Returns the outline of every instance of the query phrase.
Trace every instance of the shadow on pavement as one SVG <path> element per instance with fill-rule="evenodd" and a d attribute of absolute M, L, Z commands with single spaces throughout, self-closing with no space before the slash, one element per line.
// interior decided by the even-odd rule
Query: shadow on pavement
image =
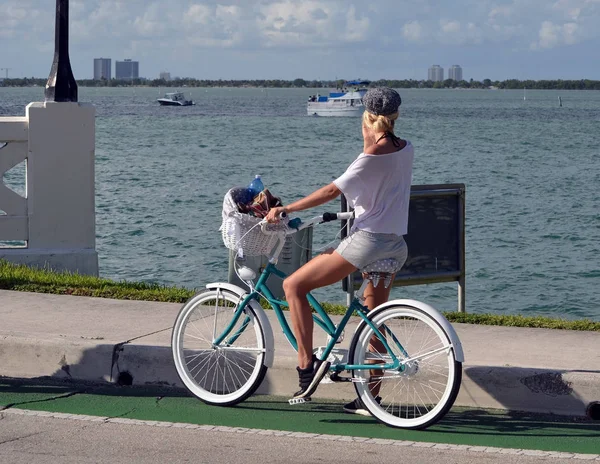
<path fill-rule="evenodd" d="M 600 438 L 600 422 L 595 422 L 587 418 L 512 412 L 492 412 L 485 410 L 476 410 L 458 411 L 452 410 L 436 424 L 427 429 L 427 431 L 439 433 L 474 435 L 484 435 L 497 434 L 507 436 L 547 437 L 551 435 L 557 437 L 571 436 L 575 434 L 582 438 Z M 353 424 L 367 422 L 344 416 L 339 419 L 333 420 L 329 419 L 323 422 L 341 424 Z M 377 422 L 371 418 L 371 422 Z"/>
<path fill-rule="evenodd" d="M 600 422 L 585 418 L 544 414 L 478 409 L 469 409 L 455 407 L 435 425 L 426 430 L 435 434 L 490 437 L 495 436 L 525 438 L 548 437 L 577 439 L 596 438 L 600 439 Z M 122 397 L 190 398 L 194 401 L 186 391 L 154 386 L 137 386 L 129 387 L 76 382 L 51 378 L 20 379 L 0 377 L 0 399 L 5 396 L 4 404 L 0 403 L 0 408 L 39 402 L 50 401 L 57 398 L 81 394 Z M 349 425 L 347 426 L 363 425 L 369 427 L 378 423 L 374 418 L 346 414 L 342 412 L 342 401 L 316 399 L 301 406 L 290 406 L 285 398 L 259 395 L 252 397 L 236 406 L 225 408 L 205 405 L 197 399 L 198 409 L 209 408 L 215 411 L 221 408 L 230 411 L 247 412 L 248 415 L 273 412 L 283 415 L 297 414 L 312 415 L 314 421 L 324 424 Z M 25 400 L 21 399 L 10 404 L 11 394 L 32 394 Z M 189 409 L 189 404 L 183 407 Z"/>
<path fill-rule="evenodd" d="M 562 370 L 536 369 L 531 368 L 486 366 L 465 367 L 461 395 L 471 397 L 468 404 L 473 402 L 473 398 L 477 398 L 476 404 L 487 406 L 486 397 L 490 397 L 497 404 L 510 411 L 526 411 L 537 412 L 550 411 L 565 415 L 584 416 L 588 403 L 596 398 L 597 393 L 596 389 L 600 382 L 600 371 Z M 460 394 L 456 404 L 460 404 Z"/>
<path fill-rule="evenodd" d="M 153 397 L 157 396 L 166 397 L 190 397 L 191 395 L 185 390 L 171 387 L 151 386 L 120 386 L 108 383 L 104 384 L 95 382 L 88 382 L 79 380 L 73 381 L 69 379 L 58 379 L 54 377 L 41 377 L 29 379 L 0 377 L 0 395 L 4 393 L 33 393 L 44 394 L 65 395 L 71 393 L 85 393 L 97 395 L 101 395 L 131 397 Z"/>

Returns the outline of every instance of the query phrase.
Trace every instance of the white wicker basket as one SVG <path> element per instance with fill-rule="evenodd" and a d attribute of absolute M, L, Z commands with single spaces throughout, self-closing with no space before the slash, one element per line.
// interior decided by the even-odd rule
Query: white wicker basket
<path fill-rule="evenodd" d="M 249 215 L 238 213 L 237 215 L 228 217 L 223 223 L 221 227 L 223 242 L 227 248 L 236 251 L 241 249 L 246 256 L 254 256 L 267 255 L 277 243 L 277 236 L 264 234 L 259 225 L 260 219 Z"/>
<path fill-rule="evenodd" d="M 223 221 L 221 226 L 222 238 L 224 243 L 227 248 L 235 251 L 242 251 L 245 256 L 259 256 L 269 254 L 278 241 L 277 235 L 268 235 L 263 233 L 259 224 L 262 219 L 246 214 L 240 213 L 231 197 L 230 192 L 228 192 L 224 199 L 223 208 Z M 271 224 L 267 226 L 269 230 L 285 230 L 285 225 Z"/>

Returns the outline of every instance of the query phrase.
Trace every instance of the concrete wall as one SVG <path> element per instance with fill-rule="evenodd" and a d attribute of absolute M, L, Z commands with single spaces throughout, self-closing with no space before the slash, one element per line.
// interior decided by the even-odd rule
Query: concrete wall
<path fill-rule="evenodd" d="M 26 107 L 26 116 L 19 118 L 0 118 L 0 145 L 6 144 L 0 151 L 0 176 L 23 161 L 26 161 L 26 177 L 25 196 L 19 195 L 0 182 L 0 208 L 5 214 L 0 213 L 0 258 L 19 263 L 93 275 L 98 275 L 98 260 L 95 248 L 95 177 L 94 170 L 95 148 L 95 108 L 88 104 L 47 102 L 43 103 L 32 103 Z"/>

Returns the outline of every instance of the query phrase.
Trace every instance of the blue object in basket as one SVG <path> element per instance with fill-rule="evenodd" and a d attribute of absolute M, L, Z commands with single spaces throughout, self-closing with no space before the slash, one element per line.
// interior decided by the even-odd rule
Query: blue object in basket
<path fill-rule="evenodd" d="M 253 192 L 250 188 L 246 187 L 236 187 L 231 190 L 231 196 L 233 200 L 236 204 L 246 205 L 252 203 L 254 196 Z"/>
<path fill-rule="evenodd" d="M 252 191 L 254 197 L 255 196 L 257 195 L 264 190 L 264 186 L 261 180 L 261 176 L 256 174 L 255 178 L 250 184 L 248 188 Z"/>

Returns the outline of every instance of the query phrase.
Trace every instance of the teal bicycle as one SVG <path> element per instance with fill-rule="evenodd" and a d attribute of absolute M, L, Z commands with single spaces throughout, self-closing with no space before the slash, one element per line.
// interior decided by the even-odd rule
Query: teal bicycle
<path fill-rule="evenodd" d="M 370 311 L 362 304 L 360 296 L 354 298 L 340 322 L 336 325 L 313 296 L 308 294 L 315 324 L 328 335 L 328 344 L 317 351 L 318 358 L 331 360 L 329 379 L 335 381 L 351 381 L 364 405 L 375 418 L 389 426 L 408 429 L 423 429 L 437 422 L 452 406 L 460 388 L 464 356 L 459 338 L 451 325 L 442 314 L 429 305 L 413 300 L 392 300 Z M 259 302 L 262 296 L 270 305 L 289 343 L 297 350 L 297 342 L 284 315 L 287 302 L 275 298 L 268 285 L 268 280 L 272 275 L 282 279 L 287 276 L 278 269 L 276 264 L 287 237 L 305 228 L 338 219 L 349 219 L 353 213 L 326 213 L 301 224 L 298 219 L 273 225 L 252 218 L 243 220 L 252 222 L 240 228 L 239 221 L 231 227 L 224 226 L 223 236 L 227 246 L 239 246 L 240 253 L 270 255 L 269 263 L 258 276 L 253 270 L 242 266 L 236 271 L 249 290 L 227 283 L 212 283 L 185 303 L 177 316 L 172 333 L 172 350 L 176 369 L 183 383 L 192 394 L 208 404 L 226 406 L 237 404 L 252 395 L 262 382 L 269 367 L 273 365 L 275 349 L 271 324 Z M 365 276 L 363 290 L 369 280 L 388 285 L 398 266 L 396 260 L 383 260 L 361 270 Z M 348 350 L 337 349 L 336 344 L 343 336 L 346 325 L 353 315 L 361 319 L 354 333 Z"/>

